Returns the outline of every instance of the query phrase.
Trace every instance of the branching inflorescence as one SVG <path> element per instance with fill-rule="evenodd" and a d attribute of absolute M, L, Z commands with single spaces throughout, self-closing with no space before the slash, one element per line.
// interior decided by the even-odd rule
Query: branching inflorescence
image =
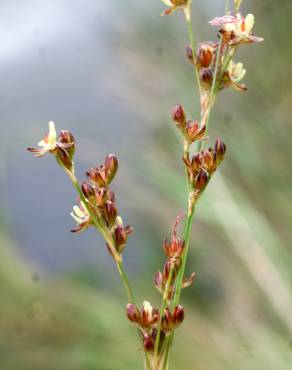
<path fill-rule="evenodd" d="M 132 226 L 124 226 L 122 219 L 118 213 L 115 197 L 110 185 L 118 170 L 118 161 L 115 155 L 109 154 L 102 165 L 89 169 L 86 174 L 88 179 L 80 185 L 75 175 L 74 166 L 75 139 L 69 131 L 62 130 L 57 137 L 54 122 L 49 122 L 49 132 L 39 143 L 39 148 L 27 148 L 38 157 L 50 152 L 69 177 L 78 193 L 77 205 L 73 207 L 72 216 L 76 222 L 76 226 L 71 232 L 79 232 L 94 226 L 105 238 L 106 246 L 116 265 L 127 294 L 128 302 L 126 313 L 129 320 L 136 325 L 140 343 L 144 351 L 144 359 L 145 369 L 151 370 L 168 369 L 169 363 L 169 355 L 173 342 L 174 331 L 184 320 L 184 309 L 180 303 L 181 290 L 191 285 L 195 277 L 195 272 L 186 279 L 185 271 L 194 214 L 197 203 L 225 156 L 226 147 L 221 139 L 217 139 L 213 147 L 206 148 L 210 112 L 220 91 L 226 88 L 231 87 L 238 91 L 246 91 L 246 86 L 242 81 L 246 72 L 241 63 L 235 63 L 233 59 L 240 45 L 256 43 L 264 40 L 253 35 L 254 17 L 251 13 L 244 17 L 239 12 L 242 0 L 235 0 L 232 12 L 227 2 L 225 15 L 214 19 L 209 22 L 213 26 L 218 28 L 218 40 L 205 42 L 195 45 L 192 28 L 192 0 L 161 0 L 169 7 L 161 15 L 167 15 L 176 10 L 182 10 L 188 26 L 190 43 L 187 47 L 186 54 L 194 69 L 200 96 L 200 120 L 188 120 L 183 106 L 178 104 L 173 107 L 171 116 L 183 139 L 183 164 L 185 168 L 188 194 L 186 218 L 182 238 L 177 233 L 177 227 L 180 221 L 179 216 L 174 223 L 171 240 L 163 241 L 163 248 L 166 258 L 162 271 L 158 271 L 153 278 L 155 286 L 162 296 L 162 302 L 159 308 L 153 308 L 149 302 L 145 301 L 140 309 L 135 305 L 132 291 L 123 264 L 123 252 L 132 230 Z"/>

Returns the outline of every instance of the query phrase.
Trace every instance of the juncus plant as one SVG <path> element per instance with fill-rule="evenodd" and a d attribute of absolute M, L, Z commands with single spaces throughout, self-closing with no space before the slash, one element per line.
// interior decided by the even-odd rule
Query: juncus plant
<path fill-rule="evenodd" d="M 157 272 L 154 277 L 154 285 L 163 297 L 159 307 L 153 307 L 148 301 L 144 301 L 139 309 L 135 304 L 132 289 L 123 264 L 123 254 L 129 236 L 133 230 L 131 226 L 125 225 L 118 211 L 115 195 L 110 186 L 118 171 L 118 160 L 114 154 L 107 155 L 103 164 L 89 169 L 86 174 L 87 179 L 80 184 L 75 175 L 74 164 L 75 139 L 69 131 L 63 130 L 57 135 L 54 123 L 49 122 L 49 131 L 39 143 L 39 148 L 27 148 L 38 158 L 48 153 L 52 154 L 73 183 L 78 195 L 77 202 L 71 214 L 76 223 L 71 232 L 81 232 L 90 227 L 96 228 L 104 238 L 106 246 L 118 270 L 127 295 L 126 317 L 136 326 L 140 344 L 144 351 L 144 365 L 146 370 L 165 370 L 169 368 L 169 362 L 175 331 L 183 322 L 185 314 L 181 301 L 181 290 L 191 285 L 195 277 L 195 273 L 185 276 L 192 226 L 196 207 L 201 196 L 206 189 L 210 181 L 225 157 L 226 147 L 223 141 L 218 138 L 213 145 L 209 146 L 208 131 L 211 111 L 219 94 L 223 89 L 232 88 L 241 92 L 247 89 L 243 81 L 246 71 L 243 64 L 234 60 L 239 47 L 246 44 L 258 43 L 264 39 L 253 35 L 254 17 L 251 13 L 243 16 L 240 12 L 241 0 L 234 0 L 232 7 L 227 0 L 224 16 L 213 18 L 208 24 L 217 29 L 217 37 L 215 41 L 202 42 L 195 46 L 192 25 L 192 0 L 162 0 L 168 7 L 161 15 L 168 15 L 181 10 L 188 27 L 189 43 L 186 49 L 186 55 L 193 67 L 200 98 L 200 117 L 195 120 L 187 118 L 183 105 L 177 104 L 171 109 L 171 117 L 182 138 L 182 164 L 185 170 L 187 187 L 187 205 L 183 233 L 178 235 L 177 228 L 182 216 L 177 217 L 173 226 L 170 240 L 165 239 L 162 246 L 166 259 L 162 270 Z"/>

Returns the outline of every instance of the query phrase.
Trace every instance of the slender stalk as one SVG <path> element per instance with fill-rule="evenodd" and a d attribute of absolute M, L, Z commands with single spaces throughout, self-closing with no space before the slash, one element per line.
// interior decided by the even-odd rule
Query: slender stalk
<path fill-rule="evenodd" d="M 196 48 L 196 44 L 194 39 L 192 22 L 192 18 L 191 15 L 189 19 L 187 19 L 188 32 L 190 45 L 191 45 L 193 61 L 195 76 L 197 83 L 200 95 L 201 98 L 202 96 L 202 89 L 201 85 L 200 78 L 197 67 L 196 66 L 196 56 L 195 52 Z"/>
<path fill-rule="evenodd" d="M 159 359 L 158 353 L 159 349 L 159 345 L 161 333 L 161 329 L 162 319 L 164 313 L 164 309 L 167 307 L 168 301 L 169 292 L 173 275 L 175 267 L 173 263 L 170 270 L 168 279 L 164 291 L 162 304 L 160 310 L 159 320 L 157 330 L 157 335 L 155 340 L 154 359 L 154 370 L 157 367 Z"/>
<path fill-rule="evenodd" d="M 105 227 L 102 223 L 96 216 L 92 210 L 88 205 L 88 203 L 81 189 L 77 179 L 73 171 L 70 171 L 66 169 L 65 170 L 73 184 L 79 195 L 81 200 L 84 204 L 90 215 L 96 228 L 97 228 L 104 238 L 108 245 L 115 261 L 117 268 L 125 289 L 128 299 L 128 303 L 134 303 L 134 297 L 132 289 L 130 285 L 129 280 L 126 273 L 124 269 L 122 258 L 117 252 L 114 246 L 114 244 L 111 234 L 110 236 Z"/>
<path fill-rule="evenodd" d="M 176 282 L 174 295 L 172 305 L 173 308 L 179 303 L 183 280 L 185 271 L 188 254 L 189 249 L 190 245 L 190 240 L 193 220 L 195 212 L 195 208 L 192 200 L 191 199 L 192 197 L 190 193 L 189 200 L 189 209 L 187 218 L 183 235 L 183 238 L 185 242 L 185 246 L 183 255 L 182 256 L 182 264 L 179 271 Z"/>

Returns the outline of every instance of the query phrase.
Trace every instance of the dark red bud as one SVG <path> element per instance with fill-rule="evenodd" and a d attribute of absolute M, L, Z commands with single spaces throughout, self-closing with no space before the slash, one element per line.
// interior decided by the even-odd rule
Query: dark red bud
<path fill-rule="evenodd" d="M 144 334 L 143 343 L 144 349 L 148 352 L 153 352 L 154 350 L 155 344 L 155 340 L 153 340 L 152 336 L 148 335 L 149 334 Z"/>
<path fill-rule="evenodd" d="M 226 152 L 226 146 L 222 140 L 221 139 L 217 139 L 215 143 L 215 151 L 219 159 L 222 160 Z"/>
<path fill-rule="evenodd" d="M 200 68 L 208 68 L 212 62 L 214 54 L 214 49 L 210 44 L 206 43 L 203 43 L 199 45 L 199 46 L 196 53 L 196 59 L 198 64 Z"/>
<path fill-rule="evenodd" d="M 122 252 L 125 246 L 127 239 L 127 235 L 125 231 L 125 230 L 122 225 L 117 225 L 115 228 L 114 233 L 114 237 L 115 243 L 117 248 L 120 253 Z"/>
<path fill-rule="evenodd" d="M 95 199 L 95 190 L 93 186 L 89 183 L 85 182 L 83 182 L 81 187 L 84 195 L 88 200 L 92 200 Z"/>
<path fill-rule="evenodd" d="M 167 308 L 164 310 L 164 314 L 163 314 L 161 326 L 162 326 L 163 330 L 168 331 L 172 329 L 172 319 L 171 314 L 169 308 Z"/>
<path fill-rule="evenodd" d="M 128 318 L 131 322 L 137 323 L 141 322 L 140 321 L 141 316 L 139 311 L 137 307 L 133 304 L 128 304 L 126 308 L 126 314 Z"/>
<path fill-rule="evenodd" d="M 193 121 L 188 121 L 186 127 L 187 139 L 192 142 L 196 140 L 198 135 L 199 129 L 199 122 L 197 121 L 191 122 Z"/>
<path fill-rule="evenodd" d="M 104 211 L 105 219 L 106 221 L 109 226 L 113 226 L 116 220 L 117 216 L 117 210 L 114 203 L 110 201 L 106 201 L 104 205 Z"/>
<path fill-rule="evenodd" d="M 66 168 L 67 170 L 72 171 L 73 164 L 72 159 L 72 158 L 67 150 L 60 147 L 57 147 L 56 153 L 56 157 L 57 161 L 61 166 Z"/>
<path fill-rule="evenodd" d="M 204 189 L 208 182 L 209 178 L 209 177 L 208 173 L 204 170 L 200 170 L 194 181 L 195 183 L 195 189 L 200 190 Z"/>
<path fill-rule="evenodd" d="M 184 127 L 186 124 L 186 115 L 183 106 L 179 104 L 176 104 L 172 109 L 172 110 L 171 114 L 172 118 L 176 124 L 182 127 Z"/>
<path fill-rule="evenodd" d="M 112 181 L 118 169 L 118 161 L 117 157 L 113 154 L 110 154 L 106 157 L 105 162 L 105 167 L 104 165 L 106 177 L 108 184 Z"/>
<path fill-rule="evenodd" d="M 207 170 L 211 170 L 213 165 L 213 156 L 211 152 L 209 151 L 205 151 L 203 155 L 204 163 L 204 165 Z"/>
<path fill-rule="evenodd" d="M 100 187 L 106 187 L 107 185 L 107 181 L 105 175 L 103 166 L 99 166 L 101 167 L 92 168 L 88 170 L 86 174 L 89 179 L 94 183 Z"/>
<path fill-rule="evenodd" d="M 74 137 L 69 130 L 61 130 L 58 139 L 58 146 L 66 150 L 71 158 L 72 160 L 75 150 L 75 141 Z"/>
<path fill-rule="evenodd" d="M 174 325 L 178 325 L 182 323 L 184 319 L 184 310 L 182 306 L 181 305 L 177 305 L 174 310 L 173 315 L 173 321 Z"/>
<path fill-rule="evenodd" d="M 103 206 L 108 197 L 107 190 L 104 188 L 100 188 L 96 190 L 95 191 L 95 199 L 98 206 Z"/>
<path fill-rule="evenodd" d="M 213 73 L 211 69 L 207 68 L 201 68 L 199 74 L 201 80 L 204 84 L 205 89 L 206 88 L 210 88 L 212 85 L 213 77 Z"/>
<path fill-rule="evenodd" d="M 161 291 L 163 279 L 163 276 L 161 272 L 159 271 L 155 273 L 154 278 L 154 283 L 156 287 L 157 287 L 159 291 Z"/>

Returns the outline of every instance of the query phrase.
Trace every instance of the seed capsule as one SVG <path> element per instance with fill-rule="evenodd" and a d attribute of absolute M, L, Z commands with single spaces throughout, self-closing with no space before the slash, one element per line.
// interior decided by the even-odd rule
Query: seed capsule
<path fill-rule="evenodd" d="M 171 113 L 172 118 L 176 124 L 180 127 L 185 127 L 186 123 L 186 115 L 183 106 L 179 104 L 178 104 L 174 106 Z"/>
<path fill-rule="evenodd" d="M 109 184 L 113 179 L 118 169 L 118 161 L 117 157 L 113 154 L 109 154 L 106 158 L 105 161 L 105 165 L 104 165 L 107 183 Z"/>

